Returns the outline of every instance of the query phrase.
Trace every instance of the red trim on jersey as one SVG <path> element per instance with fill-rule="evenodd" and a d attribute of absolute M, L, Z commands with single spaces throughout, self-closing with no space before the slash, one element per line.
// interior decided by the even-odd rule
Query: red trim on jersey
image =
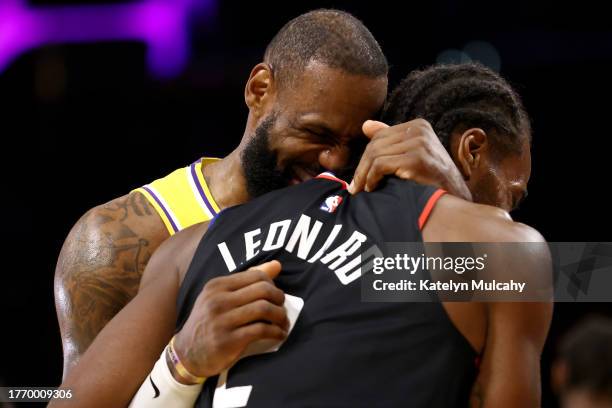
<path fill-rule="evenodd" d="M 342 184 L 343 189 L 348 189 L 348 183 L 343 180 L 338 178 L 332 174 L 327 172 L 324 172 L 315 177 L 318 178 L 325 179 L 338 182 Z"/>
<path fill-rule="evenodd" d="M 443 189 L 439 189 L 433 193 L 428 200 L 418 219 L 418 225 L 420 230 L 422 230 L 430 214 L 439 198 L 447 192 Z"/>

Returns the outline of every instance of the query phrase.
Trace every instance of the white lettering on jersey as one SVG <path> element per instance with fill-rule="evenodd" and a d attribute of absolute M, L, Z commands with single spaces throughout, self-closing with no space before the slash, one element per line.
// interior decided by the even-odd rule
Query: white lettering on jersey
<path fill-rule="evenodd" d="M 227 267 L 229 272 L 235 271 L 236 267 L 235 262 L 225 242 L 223 242 L 217 245 L 221 253 L 223 259 L 226 264 Z"/>
<path fill-rule="evenodd" d="M 264 251 L 268 251 L 275 250 L 282 247 L 284 245 L 286 238 L 288 229 L 291 223 L 291 219 L 281 221 L 272 223 L 269 230 L 264 246 L 262 249 Z M 278 237 L 274 243 L 274 240 L 277 234 L 277 230 L 279 230 Z"/>
<path fill-rule="evenodd" d="M 296 244 L 299 240 L 298 250 L 296 254 L 298 258 L 305 260 L 308 256 L 313 245 L 318 235 L 323 224 L 316 219 L 311 230 L 310 225 L 311 217 L 302 214 L 289 240 L 285 249 L 289 252 L 293 252 Z"/>
<path fill-rule="evenodd" d="M 347 258 L 360 248 L 362 243 L 366 241 L 367 237 L 359 231 L 354 231 L 350 238 L 348 239 L 342 244 L 332 251 L 328 253 L 325 257 L 321 259 L 321 263 L 327 264 L 336 259 L 329 267 L 332 271 L 335 269 L 347 260 Z"/>
<path fill-rule="evenodd" d="M 309 263 L 313 263 L 319 259 L 331 245 L 336 238 L 340 231 L 342 227 L 342 225 L 340 224 L 336 224 L 332 230 L 326 241 L 319 251 L 312 257 L 308 260 Z"/>
<path fill-rule="evenodd" d="M 248 261 L 258 254 L 259 250 L 256 249 L 261 245 L 261 241 L 254 241 L 254 237 L 261 234 L 261 229 L 259 228 L 248 232 L 244 234 L 246 253 L 246 261 Z"/>
<path fill-rule="evenodd" d="M 343 227 L 342 223 L 335 225 L 323 244 L 314 255 L 307 259 L 310 254 L 323 226 L 322 222 L 318 220 L 312 221 L 311 217 L 302 214 L 290 234 L 291 219 L 274 222 L 269 227 L 262 247 L 262 240 L 258 239 L 262 232 L 261 227 L 244 233 L 245 253 L 245 260 L 241 264 L 250 260 L 262 251 L 267 252 L 277 250 L 283 247 L 287 252 L 294 253 L 297 245 L 297 257 L 310 263 L 319 261 L 333 271 L 344 286 L 361 277 L 362 254 L 357 253 L 367 238 L 364 234 L 358 231 L 353 231 L 352 235 L 344 242 L 329 251 Z M 226 242 L 218 243 L 218 248 L 229 272 L 236 271 L 236 262 L 230 251 Z"/>

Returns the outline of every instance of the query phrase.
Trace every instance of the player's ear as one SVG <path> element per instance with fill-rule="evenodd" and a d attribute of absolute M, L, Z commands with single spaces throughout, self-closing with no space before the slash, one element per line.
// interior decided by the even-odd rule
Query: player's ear
<path fill-rule="evenodd" d="M 273 100 L 275 95 L 275 86 L 273 72 L 270 66 L 266 63 L 258 63 L 252 70 L 245 87 L 245 101 L 251 113 L 257 117 L 265 116 L 265 113 Z"/>
<path fill-rule="evenodd" d="M 459 137 L 459 141 L 457 145 L 457 151 L 456 162 L 465 179 L 469 180 L 475 170 L 480 166 L 485 158 L 486 153 L 488 149 L 488 136 L 484 130 L 480 128 L 471 128 L 464 131 Z"/>

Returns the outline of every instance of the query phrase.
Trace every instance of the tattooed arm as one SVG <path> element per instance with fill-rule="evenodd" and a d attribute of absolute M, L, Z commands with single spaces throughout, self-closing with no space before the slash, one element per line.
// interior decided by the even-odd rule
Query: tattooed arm
<path fill-rule="evenodd" d="M 153 208 L 142 194 L 135 192 L 90 210 L 73 227 L 63 245 L 56 268 L 54 286 L 56 307 L 59 321 L 64 353 L 64 377 L 102 329 L 137 293 L 142 274 L 149 259 L 155 250 L 169 235 L 162 221 Z"/>

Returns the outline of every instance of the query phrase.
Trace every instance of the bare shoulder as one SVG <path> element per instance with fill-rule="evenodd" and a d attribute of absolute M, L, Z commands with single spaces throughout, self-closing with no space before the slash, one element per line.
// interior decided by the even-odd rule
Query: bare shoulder
<path fill-rule="evenodd" d="M 59 258 L 56 271 L 60 277 L 68 275 L 95 274 L 113 275 L 111 271 L 123 273 L 125 278 L 139 279 L 149 258 L 155 250 L 169 235 L 162 221 L 144 196 L 136 192 L 112 200 L 105 204 L 93 208 L 86 213 L 76 222 L 65 241 Z"/>
<path fill-rule="evenodd" d="M 65 368 L 66 370 L 89 345 L 97 334 L 116 313 L 136 295 L 144 269 L 155 250 L 170 236 L 161 219 L 145 197 L 139 193 L 133 192 L 91 209 L 78 220 L 69 233 L 63 245 L 56 265 L 54 287 L 56 306 L 64 346 Z"/>
<path fill-rule="evenodd" d="M 483 244 L 474 248 L 487 254 L 487 277 L 503 280 L 509 276 L 518 281 L 528 283 L 524 298 L 540 301 L 548 301 L 552 293 L 552 266 L 548 244 L 537 230 L 521 223 L 514 222 L 506 211 L 490 206 L 476 204 L 448 195 L 441 198 L 434 208 L 423 230 L 424 241 L 435 242 L 465 242 Z"/>
<path fill-rule="evenodd" d="M 439 200 L 431 214 L 423 230 L 423 236 L 426 241 L 465 242 L 545 242 L 543 236 L 535 229 L 527 225 L 513 221 L 509 214 L 500 208 L 469 202 L 451 195 L 444 195 Z"/>

